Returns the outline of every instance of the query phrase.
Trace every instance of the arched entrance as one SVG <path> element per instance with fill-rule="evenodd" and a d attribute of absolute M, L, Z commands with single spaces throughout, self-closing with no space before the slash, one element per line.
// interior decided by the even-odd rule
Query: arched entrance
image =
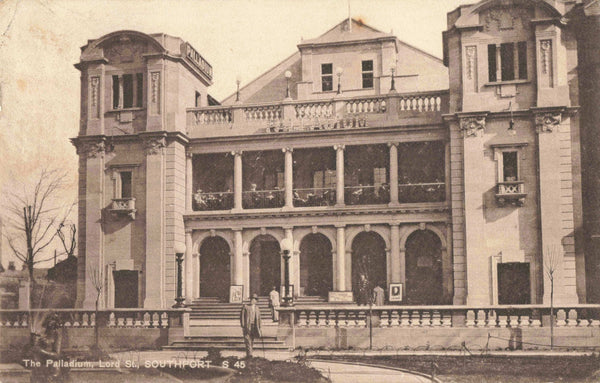
<path fill-rule="evenodd" d="M 200 246 L 200 297 L 218 297 L 227 301 L 229 295 L 230 275 L 230 249 L 226 240 L 218 236 L 206 238 Z"/>
<path fill-rule="evenodd" d="M 280 246 L 277 240 L 273 237 L 269 235 L 260 235 L 253 240 L 250 246 L 250 294 L 257 294 L 261 296 L 267 296 L 273 287 L 280 288 L 281 284 L 281 263 Z"/>
<path fill-rule="evenodd" d="M 422 305 L 430 305 L 443 304 L 443 285 L 441 241 L 437 235 L 431 231 L 427 230 L 419 230 L 414 232 L 407 238 L 406 245 L 406 256 L 405 260 L 406 270 L 406 302 L 409 304 Z"/>
<path fill-rule="evenodd" d="M 368 282 L 368 291 L 370 292 L 377 285 L 385 289 L 387 284 L 386 267 L 386 246 L 383 238 L 375 232 L 362 232 L 355 237 L 352 243 L 352 285 L 353 291 L 357 294 L 361 275 L 365 275 Z"/>
<path fill-rule="evenodd" d="M 309 234 L 304 237 L 300 244 L 300 294 L 306 296 L 327 296 L 329 292 L 333 289 L 332 248 L 330 241 L 324 234 Z"/>

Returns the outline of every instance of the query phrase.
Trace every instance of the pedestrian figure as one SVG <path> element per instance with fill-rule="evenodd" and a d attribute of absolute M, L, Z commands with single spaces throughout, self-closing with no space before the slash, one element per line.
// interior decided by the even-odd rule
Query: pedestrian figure
<path fill-rule="evenodd" d="M 370 295 L 369 290 L 368 281 L 365 275 L 361 273 L 358 288 L 357 304 L 360 305 L 366 305 L 368 304 Z"/>
<path fill-rule="evenodd" d="M 240 315 L 240 320 L 243 333 L 247 357 L 252 357 L 254 338 L 261 338 L 261 317 L 260 310 L 257 304 L 258 300 L 257 294 L 253 294 L 250 303 L 243 306 Z"/>
<path fill-rule="evenodd" d="M 278 322 L 279 320 L 279 314 L 278 310 L 280 306 L 280 296 L 276 289 L 275 285 L 269 294 L 269 306 L 271 309 L 272 317 L 273 321 Z"/>
<path fill-rule="evenodd" d="M 374 288 L 373 293 L 373 304 L 377 306 L 382 306 L 384 305 L 385 293 L 383 289 L 378 285 Z"/>

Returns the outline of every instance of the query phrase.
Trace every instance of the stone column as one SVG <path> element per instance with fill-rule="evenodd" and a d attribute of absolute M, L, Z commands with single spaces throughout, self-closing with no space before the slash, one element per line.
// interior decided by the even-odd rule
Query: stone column
<path fill-rule="evenodd" d="M 389 180 L 390 199 L 389 206 L 395 206 L 399 205 L 398 194 L 398 158 L 398 143 L 391 142 L 388 143 L 389 149 L 390 169 Z"/>
<path fill-rule="evenodd" d="M 193 196 L 194 192 L 193 187 L 193 154 L 188 152 L 186 155 L 186 212 L 189 212 L 193 211 Z"/>
<path fill-rule="evenodd" d="M 194 278 L 193 269 L 193 261 L 192 257 L 193 251 L 192 236 L 193 230 L 186 227 L 185 232 L 185 241 L 186 251 L 184 261 L 185 275 L 184 279 L 185 293 L 186 303 L 191 303 L 193 299 L 193 282 Z"/>
<path fill-rule="evenodd" d="M 336 242 L 337 244 L 337 252 L 336 250 L 337 258 L 337 282 L 336 291 L 346 291 L 346 265 L 345 234 L 345 226 L 343 225 L 336 226 L 337 234 Z"/>
<path fill-rule="evenodd" d="M 404 260 L 400 253 L 400 227 L 398 223 L 392 223 L 390 229 L 391 234 L 390 235 L 391 263 L 391 283 L 404 283 L 404 273 L 405 275 L 404 266 Z"/>
<path fill-rule="evenodd" d="M 200 296 L 200 256 L 197 252 L 192 254 L 193 258 L 192 265 L 193 269 L 192 290 L 193 298 L 199 298 Z"/>
<path fill-rule="evenodd" d="M 345 145 L 335 145 L 334 148 L 336 151 L 336 205 L 341 206 L 345 205 L 344 196 L 344 153 Z"/>
<path fill-rule="evenodd" d="M 234 210 L 242 210 L 242 186 L 243 188 L 242 181 L 242 151 L 232 151 L 231 154 L 234 155 Z"/>
<path fill-rule="evenodd" d="M 164 212 L 165 158 L 164 152 L 166 141 L 164 136 L 149 136 L 144 138 L 144 143 L 146 155 L 146 242 L 145 279 L 145 293 L 144 308 L 161 308 L 166 306 L 164 299 L 165 274 L 164 225 L 165 216 Z"/>
<path fill-rule="evenodd" d="M 91 271 L 104 272 L 104 233 L 102 227 L 102 212 L 105 205 L 104 197 L 105 147 L 104 140 L 82 141 L 77 140 L 76 146 L 80 161 L 80 169 L 83 169 L 86 175 L 84 192 L 79 194 L 85 196 L 85 202 L 83 206 L 85 210 L 85 216 L 79 219 L 80 227 L 85 227 L 83 231 L 85 244 L 84 251 L 80 252 L 78 267 L 77 306 L 86 309 L 94 309 L 96 299 L 96 291 L 91 278 L 86 277 Z M 104 307 L 106 291 L 101 291 L 100 308 Z"/>
<path fill-rule="evenodd" d="M 242 229 L 233 229 L 234 233 L 234 237 L 233 272 L 233 285 L 243 285 L 243 244 Z"/>
<path fill-rule="evenodd" d="M 292 154 L 294 148 L 288 147 L 282 149 L 285 155 L 285 169 L 284 173 L 285 189 L 285 208 L 293 208 L 293 158 Z"/>

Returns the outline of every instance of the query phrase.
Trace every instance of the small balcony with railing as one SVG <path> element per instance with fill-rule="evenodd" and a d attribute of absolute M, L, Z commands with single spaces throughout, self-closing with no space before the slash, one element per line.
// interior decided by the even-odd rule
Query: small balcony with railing
<path fill-rule="evenodd" d="M 241 103 L 225 106 L 215 106 L 199 108 L 188 108 L 187 113 L 187 131 L 191 138 L 200 137 L 233 136 L 257 134 L 271 134 L 305 132 L 309 131 L 365 129 L 371 127 L 432 124 L 441 123 L 443 114 L 448 112 L 448 91 L 430 91 L 428 92 L 396 93 L 374 96 L 344 97 L 343 94 L 331 99 L 319 100 L 286 100 L 255 104 L 245 104 Z"/>
<path fill-rule="evenodd" d="M 128 198 L 118 198 L 112 199 L 109 211 L 116 216 L 122 216 L 120 215 L 127 216 L 134 221 L 135 215 L 137 211 L 135 205 L 135 198 L 130 197 Z"/>
<path fill-rule="evenodd" d="M 518 206 L 523 206 L 527 194 L 525 191 L 525 185 L 523 181 L 505 181 L 497 183 L 497 191 L 496 195 L 497 203 L 501 206 L 508 204 L 512 204 Z"/>

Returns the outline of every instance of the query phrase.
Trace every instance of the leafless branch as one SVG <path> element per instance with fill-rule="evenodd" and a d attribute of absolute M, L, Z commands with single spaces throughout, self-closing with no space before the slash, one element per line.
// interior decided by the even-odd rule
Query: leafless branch
<path fill-rule="evenodd" d="M 6 27 L 1 36 L 4 37 L 6 37 L 11 28 L 16 16 L 17 11 L 19 2 L 18 0 L 15 3 L 15 5 L 13 13 Z"/>

